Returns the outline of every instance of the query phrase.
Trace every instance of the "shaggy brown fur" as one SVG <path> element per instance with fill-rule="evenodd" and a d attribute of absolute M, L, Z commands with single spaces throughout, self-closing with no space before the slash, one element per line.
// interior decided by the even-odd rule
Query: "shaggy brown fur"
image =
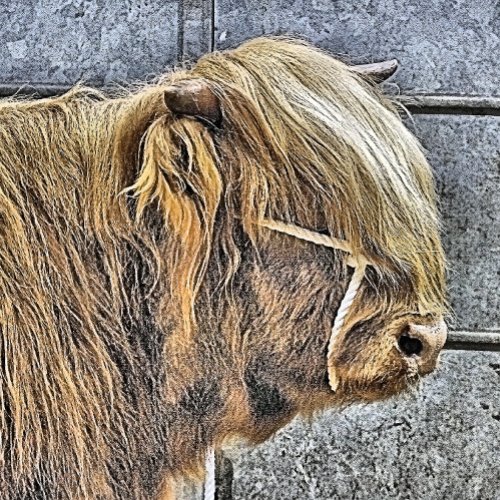
<path fill-rule="evenodd" d="M 309 413 L 328 405 L 380 399 L 402 390 L 417 377 L 394 347 L 394 339 L 410 321 L 424 321 L 444 314 L 444 260 L 439 238 L 432 175 L 418 144 L 402 124 L 391 104 L 344 64 L 303 43 L 284 40 L 258 39 L 230 52 L 206 55 L 193 69 L 168 75 L 155 85 L 112 99 L 88 88 L 76 88 L 62 97 L 29 102 L 5 101 L 0 105 L 0 327 L 0 498 L 93 498 L 148 499 L 167 491 L 169 479 L 185 474 L 200 475 L 207 446 L 219 446 L 231 436 L 244 436 L 255 442 L 266 438 L 300 412 Z M 332 322 L 351 273 L 342 254 L 266 230 L 254 224 L 263 217 L 287 221 L 346 240 L 377 264 L 369 270 L 337 357 L 341 383 L 336 395 L 328 389 L 326 350 Z M 163 90 L 167 84 L 196 78 L 205 80 L 219 97 L 223 116 L 220 127 L 190 117 L 173 115 L 164 105 Z"/>

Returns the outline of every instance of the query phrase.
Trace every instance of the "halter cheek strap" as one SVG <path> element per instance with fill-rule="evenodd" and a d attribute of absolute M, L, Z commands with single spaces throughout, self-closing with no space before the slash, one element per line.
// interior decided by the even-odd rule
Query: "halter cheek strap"
<path fill-rule="evenodd" d="M 332 362 L 335 343 L 344 325 L 346 318 L 355 299 L 360 286 L 365 274 L 366 267 L 371 264 L 362 254 L 358 255 L 354 255 L 352 248 L 347 241 L 335 238 L 312 231 L 306 229 L 296 225 L 265 219 L 259 223 L 260 226 L 307 241 L 323 246 L 344 251 L 348 253 L 347 265 L 355 269 L 345 294 L 337 311 L 329 341 L 327 358 L 329 385 L 334 392 L 338 389 L 339 381 L 335 367 Z"/>

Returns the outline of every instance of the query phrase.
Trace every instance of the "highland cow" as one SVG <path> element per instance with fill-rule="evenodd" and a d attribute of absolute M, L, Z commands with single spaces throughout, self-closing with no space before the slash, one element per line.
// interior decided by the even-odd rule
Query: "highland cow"
<path fill-rule="evenodd" d="M 261 442 L 298 414 L 311 414 L 322 408 L 383 399 L 414 385 L 420 376 L 433 370 L 446 332 L 442 319 L 446 309 L 443 257 L 432 174 L 417 141 L 404 127 L 393 104 L 380 93 L 373 81 L 391 72 L 391 66 L 353 68 L 304 43 L 282 39 L 255 39 L 230 52 L 208 54 L 190 69 L 166 75 L 151 85 L 112 97 L 80 85 L 61 97 L 35 101 L 5 100 L 0 105 L 0 324 L 0 498 L 163 499 L 178 476 L 202 477 L 206 450 L 220 447 L 234 436 Z M 332 340 L 332 327 L 360 258 L 367 264 Z M 341 242 L 341 249 L 327 247 L 334 237 Z"/>

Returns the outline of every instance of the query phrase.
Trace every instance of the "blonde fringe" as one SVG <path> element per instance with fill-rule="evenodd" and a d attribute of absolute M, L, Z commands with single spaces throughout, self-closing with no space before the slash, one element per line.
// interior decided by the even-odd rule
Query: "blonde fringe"
<path fill-rule="evenodd" d="M 251 221 L 262 216 L 297 223 L 303 227 L 327 229 L 330 235 L 348 240 L 356 252 L 364 252 L 376 264 L 387 290 L 387 301 L 397 303 L 402 297 L 393 290 L 398 286 L 411 291 L 409 300 L 421 312 L 442 312 L 445 302 L 444 284 L 445 262 L 439 235 L 440 230 L 432 172 L 417 141 L 403 125 L 391 103 L 344 64 L 320 50 L 301 42 L 284 39 L 256 39 L 229 53 L 208 55 L 198 63 L 189 75 L 209 80 L 220 96 L 228 139 L 219 144 L 223 156 L 239 166 L 241 216 L 248 232 L 252 232 Z"/>
<path fill-rule="evenodd" d="M 225 191 L 221 224 L 227 231 L 223 236 L 235 262 L 237 258 L 233 220 L 239 220 L 255 246 L 259 231 L 254 222 L 266 217 L 298 224 L 303 227 L 326 230 L 333 236 L 349 241 L 355 252 L 363 252 L 374 263 L 382 284 L 378 291 L 379 304 L 388 309 L 400 306 L 403 294 L 406 306 L 422 314 L 441 314 L 447 309 L 444 289 L 445 261 L 440 241 L 440 230 L 432 172 L 417 141 L 405 127 L 392 104 L 346 65 L 322 51 L 297 40 L 263 38 L 251 41 L 233 51 L 206 55 L 190 71 L 178 72 L 168 78 L 169 83 L 195 78 L 207 81 L 219 98 L 224 118 L 222 131 L 209 131 L 205 125 L 188 118 L 175 118 L 168 114 L 153 123 L 144 138 L 144 156 L 140 178 L 133 185 L 139 200 L 140 214 L 146 205 L 157 199 L 173 233 L 181 242 L 180 247 L 173 245 L 169 252 L 176 255 L 172 269 L 182 272 L 177 277 L 183 285 L 182 311 L 192 316 L 193 304 L 206 267 L 216 213 L 221 207 L 222 183 Z M 180 158 L 180 143 L 188 155 Z"/>

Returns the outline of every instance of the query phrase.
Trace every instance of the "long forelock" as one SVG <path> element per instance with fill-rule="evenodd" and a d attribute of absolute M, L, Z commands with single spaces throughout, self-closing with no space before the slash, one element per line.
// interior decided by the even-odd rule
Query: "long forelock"
<path fill-rule="evenodd" d="M 444 259 L 439 236 L 439 224 L 432 173 L 418 142 L 402 123 L 394 105 L 377 90 L 346 65 L 320 50 L 299 41 L 263 38 L 252 41 L 231 52 L 209 55 L 201 59 L 189 75 L 204 78 L 212 83 L 220 98 L 229 140 L 221 146 L 227 157 L 236 157 L 241 171 L 242 217 L 249 232 L 255 231 L 255 220 L 264 216 L 278 218 L 312 227 L 322 226 L 334 236 L 347 239 L 356 251 L 367 253 L 388 282 L 401 285 L 401 275 L 418 308 L 425 312 L 441 312 L 444 302 Z"/>

